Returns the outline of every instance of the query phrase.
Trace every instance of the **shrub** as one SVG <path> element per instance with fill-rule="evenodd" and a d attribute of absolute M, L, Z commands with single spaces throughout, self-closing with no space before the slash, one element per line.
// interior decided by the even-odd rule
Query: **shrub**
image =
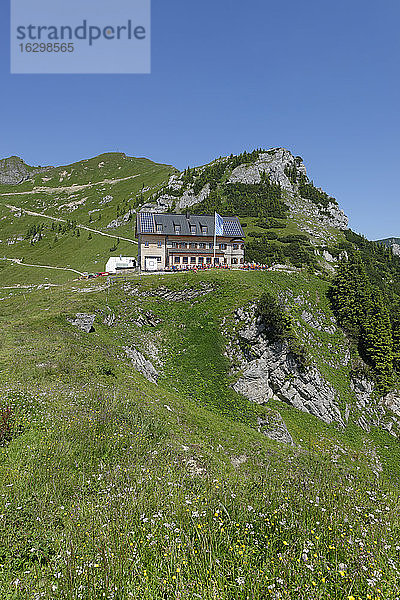
<path fill-rule="evenodd" d="M 291 333 L 291 319 L 285 312 L 279 303 L 272 294 L 268 292 L 264 292 L 259 300 L 257 308 L 257 312 L 265 327 L 265 332 L 268 338 L 272 341 L 282 341 L 288 338 Z"/>
<path fill-rule="evenodd" d="M 293 331 L 292 326 L 292 320 L 289 314 L 288 315 L 277 299 L 270 292 L 264 292 L 260 298 L 257 307 L 257 313 L 265 327 L 265 334 L 268 339 L 273 342 L 287 342 L 289 348 L 300 369 L 304 370 L 308 363 L 308 358 L 304 346 L 300 344 Z"/>

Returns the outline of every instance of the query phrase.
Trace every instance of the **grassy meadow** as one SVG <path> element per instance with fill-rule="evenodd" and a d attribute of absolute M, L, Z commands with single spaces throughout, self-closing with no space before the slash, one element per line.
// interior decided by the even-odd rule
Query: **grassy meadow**
<path fill-rule="evenodd" d="M 106 280 L 78 281 L 58 280 L 55 287 L 0 290 L 0 367 L 1 417 L 6 424 L 0 450 L 0 597 L 5 600 L 183 599 L 278 599 L 393 600 L 399 597 L 399 451 L 397 439 L 377 426 L 366 432 L 354 423 L 358 415 L 355 407 L 345 428 L 326 424 L 275 399 L 263 407 L 251 403 L 231 389 L 235 379 L 224 351 L 230 336 L 236 335 L 235 309 L 256 301 L 265 289 L 285 298 L 298 332 L 324 376 L 338 389 L 343 407 L 353 401 L 348 372 L 336 360 L 346 345 L 340 329 L 331 334 L 301 325 L 301 308 L 295 300 L 302 295 L 309 311 L 331 318 L 324 280 L 308 273 L 209 272 L 203 273 L 120 277 L 107 284 Z M 275 442 L 258 431 L 257 421 L 271 410 L 280 413 L 295 443 L 291 446 Z M 124 350 L 133 345 L 159 370 L 158 384 L 150 382 L 134 368 Z M 66 320 L 80 312 L 95 314 L 94 331 L 87 334 Z M 177 294 L 175 301 L 162 298 L 165 289 Z"/>

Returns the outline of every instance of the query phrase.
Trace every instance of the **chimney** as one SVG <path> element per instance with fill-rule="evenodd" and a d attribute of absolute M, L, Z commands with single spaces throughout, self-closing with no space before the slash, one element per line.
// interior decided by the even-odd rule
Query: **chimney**
<path fill-rule="evenodd" d="M 190 219 L 190 215 L 189 211 L 186 211 L 186 219 Z"/>

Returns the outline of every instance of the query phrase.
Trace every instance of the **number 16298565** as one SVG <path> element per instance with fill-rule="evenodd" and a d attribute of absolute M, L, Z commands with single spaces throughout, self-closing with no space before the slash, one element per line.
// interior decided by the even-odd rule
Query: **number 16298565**
<path fill-rule="evenodd" d="M 63 53 L 74 52 L 74 43 L 49 43 L 23 43 L 19 44 L 20 51 L 28 53 L 51 52 L 57 53 L 59 52 Z"/>

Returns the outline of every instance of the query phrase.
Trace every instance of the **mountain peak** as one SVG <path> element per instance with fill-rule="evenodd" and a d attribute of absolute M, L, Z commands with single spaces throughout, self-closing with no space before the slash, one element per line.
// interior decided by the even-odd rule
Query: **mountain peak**
<path fill-rule="evenodd" d="M 26 164 L 24 160 L 17 156 L 11 156 L 0 160 L 0 184 L 11 185 L 15 185 L 24 181 L 34 174 L 50 168 L 52 167 L 32 167 Z"/>

